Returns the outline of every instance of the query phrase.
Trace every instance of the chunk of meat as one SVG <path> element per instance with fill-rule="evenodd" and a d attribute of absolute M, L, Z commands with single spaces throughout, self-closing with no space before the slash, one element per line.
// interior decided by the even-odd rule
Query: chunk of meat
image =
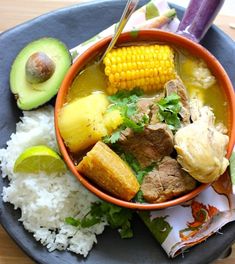
<path fill-rule="evenodd" d="M 226 153 L 226 149 L 229 139 L 227 135 L 225 135 L 216 129 L 214 122 L 215 118 L 213 113 L 209 107 L 205 106 L 197 109 L 196 106 L 200 107 L 200 102 L 193 102 L 193 107 L 194 111 L 192 115 L 193 123 L 179 129 L 175 135 L 175 148 L 178 154 L 177 159 L 183 168 L 193 177 L 197 180 L 204 183 L 209 183 L 217 180 L 220 175 L 224 173 L 229 163 L 225 157 Z"/>
<path fill-rule="evenodd" d="M 154 98 L 142 98 L 138 100 L 137 105 L 137 111 L 144 114 L 149 115 L 151 110 L 151 108 L 154 103 Z"/>
<path fill-rule="evenodd" d="M 150 203 L 157 203 L 166 201 L 186 193 L 194 189 L 197 183 L 188 173 L 184 171 L 176 160 L 170 157 L 165 157 L 159 165 L 158 169 L 155 169 L 146 175 L 141 186 L 141 191 L 142 189 L 144 199 Z"/>
<path fill-rule="evenodd" d="M 158 117 L 159 108 L 157 104 L 156 103 L 152 106 L 151 110 L 150 119 L 149 123 L 152 125 L 154 125 L 160 122 L 159 115 Z"/>
<path fill-rule="evenodd" d="M 155 124 L 159 122 L 161 120 L 159 120 L 157 115 L 158 109 L 157 102 L 161 100 L 161 99 L 165 97 L 165 90 L 160 90 L 154 97 L 144 98 L 140 98 L 137 103 L 137 113 L 133 118 L 133 120 L 137 122 L 142 119 L 143 116 L 145 115 L 149 117 L 149 124 Z"/>
<path fill-rule="evenodd" d="M 136 122 L 141 121 L 143 117 L 143 116 L 147 116 L 150 120 L 151 110 L 151 109 L 154 104 L 154 98 L 142 98 L 137 101 L 137 114 L 136 114 L 131 118 Z"/>
<path fill-rule="evenodd" d="M 176 93 L 180 98 L 181 104 L 182 102 L 182 107 L 180 113 L 180 115 L 184 124 L 189 124 L 190 122 L 190 112 L 189 101 L 186 88 L 185 87 L 183 83 L 178 79 L 168 81 L 165 85 L 166 93 L 167 97 L 168 96 L 173 93 Z"/>
<path fill-rule="evenodd" d="M 139 133 L 134 133 L 131 129 L 127 129 L 122 132 L 119 140 L 119 144 L 122 148 L 124 152 L 130 153 L 137 159 L 141 166 L 141 167 L 145 167 L 150 165 L 154 162 L 161 160 L 164 156 L 172 154 L 174 142 L 173 144 L 173 135 L 171 131 L 166 124 L 159 123 L 154 125 L 149 125 L 145 128 L 143 132 Z"/>

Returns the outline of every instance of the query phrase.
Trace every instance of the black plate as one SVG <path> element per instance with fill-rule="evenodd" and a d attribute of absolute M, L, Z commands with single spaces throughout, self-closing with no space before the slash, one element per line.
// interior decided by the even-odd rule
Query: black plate
<path fill-rule="evenodd" d="M 85 263 L 89 264 L 140 263 L 162 263 L 177 263 L 186 264 L 209 263 L 218 258 L 232 243 L 235 239 L 235 223 L 231 223 L 222 229 L 220 234 L 216 234 L 205 242 L 189 250 L 184 255 L 184 259 L 181 255 L 172 260 L 169 259 L 161 247 L 155 240 L 142 222 L 136 217 L 133 222 L 134 230 L 134 238 L 127 240 L 121 240 L 117 232 L 107 229 L 102 235 L 98 236 L 98 243 L 91 251 L 87 259 L 85 259 L 72 253 L 55 251 L 50 253 L 38 243 L 34 239 L 31 234 L 24 230 L 23 225 L 16 220 L 20 217 L 20 211 L 13 210 L 13 206 L 0 201 L 0 219 L 3 226 L 10 235 L 20 246 L 24 251 L 36 261 L 42 264 L 60 264 Z M 0 128 L 0 148 L 4 147 L 12 132 L 15 132 L 15 125 L 18 120 L 21 113 L 17 108 L 14 99 L 9 90 L 8 78 L 11 64 L 13 60 L 21 48 L 27 43 L 37 38 L 45 36 L 50 36 L 58 38 L 63 41 L 71 48 L 93 36 L 119 19 L 126 1 L 116 0 L 108 0 L 104 1 L 97 1 L 71 7 L 47 14 L 19 26 L 0 35 L 0 111 L 1 115 Z M 216 27 L 212 27 L 207 34 L 202 43 L 207 48 L 218 58 L 227 71 L 234 85 L 235 83 L 235 46 L 234 42 Z M 2 188 L 8 181 L 0 179 L 0 192 L 2 192 Z M 177 7 L 178 15 L 182 16 L 183 9 Z M 140 1 L 140 5 L 144 4 L 149 1 Z"/>

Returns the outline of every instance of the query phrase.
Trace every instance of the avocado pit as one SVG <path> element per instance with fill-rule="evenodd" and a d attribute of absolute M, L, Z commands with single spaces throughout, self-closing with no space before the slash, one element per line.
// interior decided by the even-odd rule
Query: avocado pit
<path fill-rule="evenodd" d="M 43 52 L 34 52 L 28 59 L 26 63 L 25 68 L 26 78 L 29 83 L 35 84 L 42 83 L 50 79 L 53 74 L 55 70 L 55 64 L 52 59 L 51 59 Z"/>

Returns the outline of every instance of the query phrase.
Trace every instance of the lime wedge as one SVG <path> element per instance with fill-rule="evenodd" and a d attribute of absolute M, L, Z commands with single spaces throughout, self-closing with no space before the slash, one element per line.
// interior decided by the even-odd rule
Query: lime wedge
<path fill-rule="evenodd" d="M 37 173 L 41 171 L 43 171 L 49 174 L 58 172 L 62 172 L 66 170 L 66 168 L 65 164 L 61 158 L 55 151 L 48 147 L 43 145 L 39 145 L 37 146 L 29 147 L 21 153 L 15 162 L 14 167 L 14 172 L 17 173 L 21 172 L 22 173 Z"/>

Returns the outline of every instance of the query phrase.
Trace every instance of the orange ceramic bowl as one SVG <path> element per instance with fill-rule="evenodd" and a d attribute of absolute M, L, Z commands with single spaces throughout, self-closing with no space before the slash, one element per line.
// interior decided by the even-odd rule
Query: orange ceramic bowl
<path fill-rule="evenodd" d="M 55 106 L 55 123 L 56 135 L 59 147 L 65 161 L 70 170 L 85 187 L 100 198 L 108 202 L 124 207 L 140 210 L 155 210 L 177 205 L 192 199 L 210 185 L 208 184 L 202 184 L 192 191 L 179 197 L 166 202 L 151 204 L 144 204 L 132 202 L 128 202 L 114 197 L 96 186 L 85 177 L 78 173 L 60 134 L 58 127 L 58 114 L 66 100 L 66 96 L 71 85 L 74 79 L 81 69 L 90 61 L 105 50 L 111 39 L 111 37 L 104 38 L 92 46 L 75 61 L 65 77 L 58 93 Z M 191 54 L 201 58 L 206 62 L 213 75 L 216 77 L 227 98 L 229 115 L 228 126 L 230 140 L 228 145 L 226 158 L 229 158 L 233 148 L 235 140 L 235 98 L 232 84 L 224 69 L 213 55 L 200 45 L 184 37 L 171 33 L 158 30 L 141 30 L 136 35 L 129 32 L 121 34 L 116 45 L 126 43 L 149 42 L 147 43 L 156 42 L 165 43 L 188 50 Z"/>

